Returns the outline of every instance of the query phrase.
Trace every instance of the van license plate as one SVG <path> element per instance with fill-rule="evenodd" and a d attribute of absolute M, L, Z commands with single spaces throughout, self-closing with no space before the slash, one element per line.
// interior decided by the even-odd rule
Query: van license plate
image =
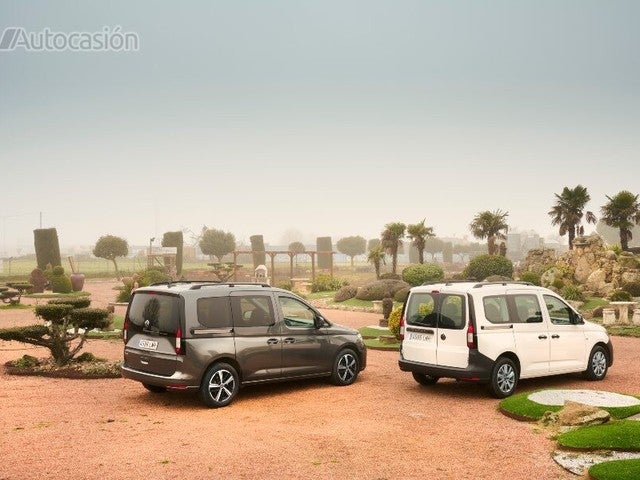
<path fill-rule="evenodd" d="M 138 344 L 139 348 L 141 348 L 151 350 L 156 350 L 158 345 L 158 341 L 153 341 L 142 339 L 141 339 Z"/>
<path fill-rule="evenodd" d="M 409 332 L 409 339 L 412 340 L 420 341 L 424 341 L 426 342 L 431 341 L 432 337 L 432 334 L 418 333 L 411 332 L 410 334 Z"/>

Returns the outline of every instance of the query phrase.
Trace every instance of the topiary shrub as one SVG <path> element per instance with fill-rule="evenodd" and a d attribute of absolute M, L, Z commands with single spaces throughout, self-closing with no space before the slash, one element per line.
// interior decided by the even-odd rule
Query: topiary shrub
<path fill-rule="evenodd" d="M 465 268 L 462 275 L 467 278 L 472 278 L 478 280 L 482 280 L 492 275 L 497 275 L 512 278 L 513 272 L 513 263 L 508 258 L 498 255 L 483 254 L 473 258 Z"/>
<path fill-rule="evenodd" d="M 43 271 L 39 268 L 35 268 L 31 273 L 29 278 L 29 282 L 32 286 L 30 293 L 43 293 L 47 285 L 48 281 Z"/>
<path fill-rule="evenodd" d="M 610 301 L 631 301 L 632 297 L 630 293 L 626 291 L 621 289 L 617 289 L 612 292 L 609 296 Z"/>
<path fill-rule="evenodd" d="M 343 280 L 337 279 L 328 274 L 318 274 L 312 284 L 311 288 L 312 292 L 334 291 L 339 289 L 349 283 Z"/>
<path fill-rule="evenodd" d="M 640 282 L 638 281 L 630 281 L 632 282 L 627 282 L 623 284 L 622 289 L 627 292 L 633 297 L 640 297 Z"/>
<path fill-rule="evenodd" d="M 405 303 L 409 293 L 410 289 L 410 287 L 406 287 L 397 291 L 394 296 L 394 300 L 397 302 L 401 303 Z"/>
<path fill-rule="evenodd" d="M 519 278 L 520 281 L 530 283 L 534 285 L 540 286 L 541 282 L 540 275 L 532 271 L 526 271 L 521 274 Z"/>
<path fill-rule="evenodd" d="M 71 281 L 69 276 L 65 274 L 64 268 L 60 266 L 57 266 L 52 269 L 52 274 L 50 278 L 50 286 L 53 293 L 70 293 L 73 291 Z"/>
<path fill-rule="evenodd" d="M 393 298 L 396 292 L 402 289 L 410 286 L 405 282 L 400 280 L 380 280 L 367 284 L 357 289 L 356 299 L 371 301 L 376 300 L 382 300 L 387 297 Z"/>
<path fill-rule="evenodd" d="M 585 301 L 584 295 L 582 289 L 578 285 L 568 284 L 563 287 L 561 291 L 561 295 L 567 300 L 578 301 Z"/>
<path fill-rule="evenodd" d="M 355 297 L 357 292 L 357 287 L 350 285 L 346 285 L 337 291 L 334 296 L 334 302 L 342 302 Z"/>
<path fill-rule="evenodd" d="M 413 286 L 417 286 L 430 281 L 441 280 L 444 278 L 444 271 L 439 265 L 432 263 L 427 263 L 423 264 L 417 264 L 408 266 L 402 270 L 402 279 L 409 284 Z"/>
<path fill-rule="evenodd" d="M 73 298 L 64 298 L 52 299 L 47 302 L 50 305 L 58 305 L 62 304 L 69 305 L 74 308 L 85 308 L 89 306 L 91 302 L 90 297 L 75 297 Z"/>
<path fill-rule="evenodd" d="M 393 308 L 393 298 L 385 297 L 387 298 L 383 298 L 382 303 L 383 318 L 388 321 L 389 315 L 390 315 Z"/>
<path fill-rule="evenodd" d="M 390 272 L 388 272 L 380 275 L 379 279 L 384 280 L 400 280 L 401 278 L 401 276 L 399 274 Z"/>
<path fill-rule="evenodd" d="M 55 228 L 49 228 L 47 229 L 37 229 L 33 231 L 34 235 L 34 245 L 35 249 L 37 266 L 41 269 L 45 269 L 48 264 L 53 265 L 61 265 L 61 260 L 59 244 L 57 232 Z"/>
<path fill-rule="evenodd" d="M 401 305 L 394 308 L 389 316 L 388 321 L 388 328 L 391 334 L 395 336 L 399 341 L 400 337 L 400 321 L 402 314 L 402 307 Z"/>

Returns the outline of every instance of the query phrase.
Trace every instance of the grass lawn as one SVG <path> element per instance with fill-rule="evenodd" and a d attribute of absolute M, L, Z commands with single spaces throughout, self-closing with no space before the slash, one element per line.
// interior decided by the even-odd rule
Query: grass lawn
<path fill-rule="evenodd" d="M 556 439 L 560 445 L 567 448 L 584 449 L 601 449 L 635 451 L 640 451 L 640 422 L 629 420 L 621 420 L 600 425 L 587 426 L 561 434 Z"/>
<path fill-rule="evenodd" d="M 365 345 L 369 348 L 381 350 L 399 350 L 400 346 L 400 342 L 397 340 L 391 343 L 380 341 L 379 336 L 387 336 L 391 335 L 390 331 L 385 328 L 378 328 L 363 327 L 359 329 L 360 334 L 363 336 Z"/>
<path fill-rule="evenodd" d="M 62 293 L 54 293 L 50 292 L 27 294 L 23 295 L 23 297 L 28 298 L 40 298 L 44 299 L 65 298 L 74 298 L 78 297 L 89 296 L 91 293 L 84 291 L 78 291 L 80 292 Z"/>
<path fill-rule="evenodd" d="M 609 301 L 605 299 L 597 297 L 588 297 L 585 302 L 580 308 L 580 310 L 592 310 L 600 306 L 604 306 L 609 304 Z"/>
<path fill-rule="evenodd" d="M 0 306 L 0 310 L 16 310 L 29 309 L 34 308 L 30 305 L 18 304 L 8 304 L 6 305 L 2 305 Z"/>
<path fill-rule="evenodd" d="M 524 392 L 507 398 L 501 401 L 499 406 L 500 410 L 510 416 L 527 421 L 536 421 L 542 418 L 546 411 L 551 411 L 556 412 L 562 409 L 562 406 L 557 406 L 543 405 L 528 399 L 528 397 L 532 392 Z M 640 413 L 640 405 L 628 407 L 601 407 L 605 410 L 609 412 L 613 419 L 622 419 Z M 636 422 L 640 428 L 640 422 Z"/>
<path fill-rule="evenodd" d="M 589 473 L 590 477 L 596 480 L 636 480 L 640 478 L 640 459 L 631 459 L 627 460 L 618 460 L 596 464 L 589 469 Z"/>

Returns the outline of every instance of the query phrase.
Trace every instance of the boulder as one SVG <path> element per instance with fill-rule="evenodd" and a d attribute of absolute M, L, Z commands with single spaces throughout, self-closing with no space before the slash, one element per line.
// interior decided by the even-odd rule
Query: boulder
<path fill-rule="evenodd" d="M 557 414 L 557 423 L 561 426 L 576 426 L 593 425 L 605 423 L 610 420 L 610 415 L 607 411 L 595 406 L 587 405 L 572 401 L 566 400 L 564 406 Z"/>

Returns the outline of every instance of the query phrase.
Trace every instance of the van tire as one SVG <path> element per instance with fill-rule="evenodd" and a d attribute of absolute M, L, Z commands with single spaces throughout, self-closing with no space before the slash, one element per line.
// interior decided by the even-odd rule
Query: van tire
<path fill-rule="evenodd" d="M 507 357 L 499 357 L 493 367 L 489 385 L 489 389 L 492 395 L 496 398 L 505 398 L 513 394 L 517 386 L 519 374 L 518 370 L 514 361 Z"/>
<path fill-rule="evenodd" d="M 331 381 L 334 385 L 343 386 L 349 385 L 355 382 L 359 372 L 359 358 L 355 352 L 349 348 L 345 348 L 339 352 L 335 358 L 331 377 Z"/>
<path fill-rule="evenodd" d="M 587 367 L 583 375 L 589 380 L 595 381 L 596 380 L 602 380 L 605 378 L 608 368 L 608 358 L 606 350 L 600 345 L 595 345 L 589 356 Z"/>
<path fill-rule="evenodd" d="M 200 395 L 203 402 L 210 408 L 219 408 L 229 405 L 235 398 L 239 390 L 239 376 L 234 367 L 226 363 L 217 363 L 209 368 L 203 378 L 200 388 Z"/>
<path fill-rule="evenodd" d="M 415 381 L 421 385 L 426 386 L 428 386 L 433 385 L 437 383 L 439 379 L 439 377 L 429 376 L 431 375 L 422 374 L 414 372 L 412 372 L 413 377 Z"/>

